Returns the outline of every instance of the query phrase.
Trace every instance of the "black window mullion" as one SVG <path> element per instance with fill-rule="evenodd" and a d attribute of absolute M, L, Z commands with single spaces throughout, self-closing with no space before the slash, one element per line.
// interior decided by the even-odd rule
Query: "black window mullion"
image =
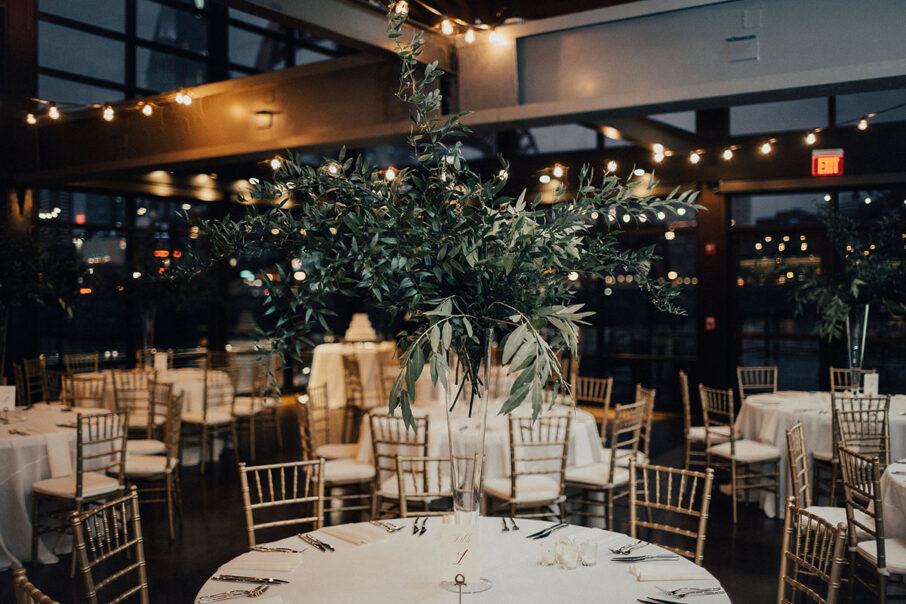
<path fill-rule="evenodd" d="M 137 49 L 136 45 L 137 29 L 137 15 L 136 0 L 126 0 L 126 77 L 127 97 L 132 98 L 138 96 L 137 83 L 137 60 L 136 53 Z"/>
<path fill-rule="evenodd" d="M 198 52 L 149 40 L 137 38 L 134 43 L 138 46 L 150 49 L 155 51 L 172 54 L 202 62 L 208 61 L 208 57 L 204 54 Z"/>
<path fill-rule="evenodd" d="M 121 41 L 127 41 L 127 34 L 120 32 L 59 16 L 48 13 L 40 12 L 38 14 L 39 20 L 88 33 Z"/>
<path fill-rule="evenodd" d="M 39 75 L 45 75 L 99 87 L 109 88 L 128 93 L 128 89 L 126 84 L 113 82 L 111 81 L 56 69 L 48 67 L 39 67 L 37 71 Z"/>

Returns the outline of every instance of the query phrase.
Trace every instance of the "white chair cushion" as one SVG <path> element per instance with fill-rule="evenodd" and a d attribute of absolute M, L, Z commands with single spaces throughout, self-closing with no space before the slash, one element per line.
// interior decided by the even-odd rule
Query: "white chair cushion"
<path fill-rule="evenodd" d="M 829 451 L 816 451 L 812 453 L 815 460 L 830 462 L 833 460 L 833 454 Z"/>
<path fill-rule="evenodd" d="M 134 456 L 127 456 L 125 463 L 125 468 L 124 472 L 127 477 L 146 476 L 160 474 L 167 472 L 167 457 L 156 455 L 136 455 Z M 171 458 L 172 465 L 171 470 L 178 464 L 179 459 Z"/>
<path fill-rule="evenodd" d="M 552 477 L 541 475 L 526 475 L 517 477 L 516 490 L 516 497 L 511 497 L 511 479 L 507 477 L 484 480 L 484 490 L 489 494 L 499 499 L 516 503 L 540 503 L 557 500 L 560 496 L 560 485 Z"/>
<path fill-rule="evenodd" d="M 326 482 L 335 484 L 363 482 L 372 480 L 375 475 L 375 469 L 372 465 L 358 463 L 350 459 L 327 460 L 324 465 L 324 477 Z"/>
<path fill-rule="evenodd" d="M 627 484 L 629 480 L 629 473 L 628 469 L 618 466 L 614 468 L 613 480 L 611 484 L 607 480 L 609 469 L 609 462 L 604 462 L 578 467 L 566 468 L 565 478 L 567 482 L 603 488 L 613 485 L 618 485 Z"/>
<path fill-rule="evenodd" d="M 735 456 L 732 456 L 736 461 L 747 463 L 754 463 L 779 459 L 781 454 L 779 449 L 771 445 L 752 440 L 740 440 L 735 442 Z M 731 459 L 731 445 L 730 441 L 712 446 L 708 449 L 708 453 Z"/>
<path fill-rule="evenodd" d="M 885 566 L 888 574 L 906 574 L 906 539 L 902 538 L 884 538 L 885 556 Z M 875 539 L 858 543 L 857 548 L 858 553 L 868 560 L 877 567 L 877 543 Z"/>
<path fill-rule="evenodd" d="M 315 456 L 329 460 L 336 459 L 351 459 L 357 457 L 359 447 L 358 443 L 328 443 L 317 447 L 315 450 Z"/>
<path fill-rule="evenodd" d="M 848 525 L 848 521 L 845 508 L 840 507 L 820 506 L 810 506 L 804 510 L 813 514 L 829 522 L 835 526 L 841 524 Z M 874 520 L 869 516 L 859 510 L 854 510 L 856 519 L 863 524 L 874 527 Z M 862 529 L 858 529 L 856 536 L 857 541 L 867 540 L 872 537 Z"/>
<path fill-rule="evenodd" d="M 218 409 L 214 410 L 208 410 L 206 423 L 202 411 L 192 412 L 182 414 L 182 421 L 186 423 L 214 425 L 220 425 L 230 423 L 233 418 L 229 411 L 224 411 Z"/>
<path fill-rule="evenodd" d="M 44 494 L 64 498 L 76 498 L 76 475 L 65 476 L 38 481 L 33 484 L 33 491 Z M 114 492 L 119 489 L 120 485 L 116 479 L 97 472 L 83 472 L 83 497 L 91 497 Z"/>
<path fill-rule="evenodd" d="M 723 442 L 729 439 L 730 431 L 729 426 L 718 426 L 711 428 L 711 441 L 715 443 Z M 706 433 L 705 426 L 691 426 L 687 438 L 691 441 L 699 441 L 704 442 L 706 439 Z"/>
<path fill-rule="evenodd" d="M 252 415 L 256 415 L 266 409 L 276 408 L 273 399 L 268 398 L 263 400 L 259 397 L 241 396 L 236 396 L 235 401 L 233 414 L 238 417 L 248 417 Z"/>
<path fill-rule="evenodd" d="M 149 439 L 128 439 L 126 451 L 128 456 L 137 455 L 161 455 L 165 453 L 166 447 L 162 441 Z"/>
<path fill-rule="evenodd" d="M 149 421 L 147 412 L 141 411 L 134 411 L 129 414 L 129 429 L 143 428 L 147 427 Z M 160 426 L 164 424 L 164 419 L 161 415 L 154 418 L 154 425 Z"/>

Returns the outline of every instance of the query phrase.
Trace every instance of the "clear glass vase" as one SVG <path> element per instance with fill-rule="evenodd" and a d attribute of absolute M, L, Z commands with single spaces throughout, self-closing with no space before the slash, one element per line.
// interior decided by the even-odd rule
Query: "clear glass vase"
<path fill-rule="evenodd" d="M 463 525 L 473 525 L 478 532 L 485 447 L 486 421 L 490 393 L 489 386 L 492 333 L 487 330 L 480 339 L 480 343 L 468 342 L 465 348 L 448 353 L 448 387 L 445 393 L 448 434 L 452 464 L 453 522 Z M 467 579 L 467 583 L 461 586 L 447 581 L 441 583 L 443 587 L 455 592 L 476 593 L 489 589 L 492 585 L 489 580 L 482 578 L 477 581 Z"/>
<path fill-rule="evenodd" d="M 846 318 L 847 353 L 850 373 L 850 387 L 853 393 L 857 393 L 861 390 L 862 378 L 862 369 L 869 311 L 869 307 L 867 304 L 850 313 Z"/>

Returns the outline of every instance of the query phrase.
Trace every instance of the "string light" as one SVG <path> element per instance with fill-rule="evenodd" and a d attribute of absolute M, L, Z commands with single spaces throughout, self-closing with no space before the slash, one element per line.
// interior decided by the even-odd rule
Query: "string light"
<path fill-rule="evenodd" d="M 606 168 L 608 172 L 614 172 L 616 171 L 618 166 L 616 162 L 612 160 L 611 160 L 606 164 Z"/>
<path fill-rule="evenodd" d="M 409 3 L 405 0 L 400 0 L 394 4 L 394 13 L 402 15 L 408 15 L 409 11 Z"/>
<path fill-rule="evenodd" d="M 470 44 L 474 42 L 476 38 L 476 37 L 474 29 L 470 28 L 469 28 L 466 33 L 464 37 L 465 41 Z"/>
<path fill-rule="evenodd" d="M 497 33 L 496 29 L 492 29 L 489 34 L 488 41 L 492 44 L 497 44 L 502 42 L 501 36 Z"/>
<path fill-rule="evenodd" d="M 453 34 L 455 30 L 452 22 L 448 19 L 443 19 L 440 25 L 441 32 L 445 35 L 449 36 Z"/>
<path fill-rule="evenodd" d="M 685 215 L 686 211 L 686 209 L 682 207 L 681 207 L 677 209 L 677 215 L 681 216 Z"/>
<path fill-rule="evenodd" d="M 103 109 L 102 117 L 105 121 L 109 122 L 114 120 L 115 116 L 115 112 L 113 108 L 110 104 L 106 104 Z"/>
<path fill-rule="evenodd" d="M 865 131 L 868 127 L 868 120 L 865 118 L 861 118 L 857 126 L 860 131 Z"/>
<path fill-rule="evenodd" d="M 824 195 L 824 201 L 829 202 L 831 201 L 831 195 L 828 193 Z"/>
<path fill-rule="evenodd" d="M 669 230 L 664 233 L 665 240 L 671 241 L 675 239 L 675 232 L 671 230 Z"/>
<path fill-rule="evenodd" d="M 766 155 L 770 154 L 772 150 L 772 146 L 770 142 L 766 142 L 761 145 L 760 150 L 761 154 Z"/>
<path fill-rule="evenodd" d="M 728 161 L 732 159 L 734 155 L 732 148 L 728 148 L 724 150 L 722 154 L 722 158 L 726 161 Z"/>
<path fill-rule="evenodd" d="M 637 168 L 633 170 L 633 174 L 640 177 L 645 175 L 645 170 L 641 168 Z"/>
<path fill-rule="evenodd" d="M 627 223 L 630 222 L 631 218 L 629 214 L 624 214 L 623 219 L 623 221 Z"/>
<path fill-rule="evenodd" d="M 34 125 L 37 123 L 37 119 L 34 113 L 28 113 L 26 117 L 26 123 L 30 125 Z"/>
<path fill-rule="evenodd" d="M 551 177 L 547 174 L 543 174 L 539 176 L 539 181 L 543 184 L 547 184 L 551 181 Z"/>
<path fill-rule="evenodd" d="M 185 91 L 178 91 L 175 97 L 175 102 L 186 106 L 190 106 L 193 101 L 192 97 Z"/>
<path fill-rule="evenodd" d="M 815 133 L 811 132 L 806 135 L 805 139 L 805 143 L 808 145 L 814 145 L 817 141 L 817 137 Z"/>
<path fill-rule="evenodd" d="M 56 103 L 52 103 L 48 110 L 48 117 L 53 120 L 56 120 L 60 118 L 60 113 Z"/>
<path fill-rule="evenodd" d="M 655 143 L 652 148 L 652 149 L 655 154 L 659 154 L 657 153 L 663 154 L 664 150 L 665 150 L 663 144 L 657 143 Z"/>
<path fill-rule="evenodd" d="M 580 278 L 578 272 L 574 271 L 570 271 L 568 274 L 568 279 L 571 281 L 576 281 Z"/>
<path fill-rule="evenodd" d="M 690 154 L 689 158 L 689 162 L 693 164 L 694 165 L 699 163 L 701 159 L 701 155 L 696 151 L 695 151 Z"/>
<path fill-rule="evenodd" d="M 147 117 L 152 115 L 153 113 L 153 106 L 150 104 L 145 103 L 147 104 L 144 104 L 141 110 L 142 114 Z"/>
<path fill-rule="evenodd" d="M 509 174 L 507 170 L 505 169 L 501 169 L 498 173 L 497 177 L 501 180 L 505 180 L 508 178 Z"/>
<path fill-rule="evenodd" d="M 282 164 L 279 158 L 276 157 L 270 160 L 270 166 L 274 171 L 279 170 Z"/>
<path fill-rule="evenodd" d="M 555 165 L 552 172 L 554 177 L 557 178 L 562 178 L 564 171 L 563 167 L 559 165 Z"/>
<path fill-rule="evenodd" d="M 393 167 L 389 167 L 386 171 L 385 173 L 385 177 L 387 181 L 392 181 L 396 178 L 397 174 L 394 168 Z"/>
<path fill-rule="evenodd" d="M 655 152 L 653 156 L 653 160 L 657 163 L 661 163 L 665 157 L 665 154 L 661 151 L 659 152 Z"/>

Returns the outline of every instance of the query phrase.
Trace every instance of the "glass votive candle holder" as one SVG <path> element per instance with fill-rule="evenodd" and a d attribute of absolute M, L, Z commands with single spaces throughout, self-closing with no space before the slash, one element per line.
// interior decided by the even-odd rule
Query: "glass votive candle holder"
<path fill-rule="evenodd" d="M 555 546 L 549 544 L 542 546 L 541 559 L 541 566 L 550 566 L 554 565 L 557 561 L 557 557 L 556 550 Z"/>
<path fill-rule="evenodd" d="M 597 543 L 595 542 L 586 540 L 579 544 L 579 554 L 582 566 L 594 566 L 597 562 Z"/>
<path fill-rule="evenodd" d="M 570 570 L 576 569 L 578 565 L 579 555 L 579 547 L 575 544 L 571 542 L 566 543 L 560 543 L 557 547 L 557 557 L 559 565 L 561 569 Z"/>

